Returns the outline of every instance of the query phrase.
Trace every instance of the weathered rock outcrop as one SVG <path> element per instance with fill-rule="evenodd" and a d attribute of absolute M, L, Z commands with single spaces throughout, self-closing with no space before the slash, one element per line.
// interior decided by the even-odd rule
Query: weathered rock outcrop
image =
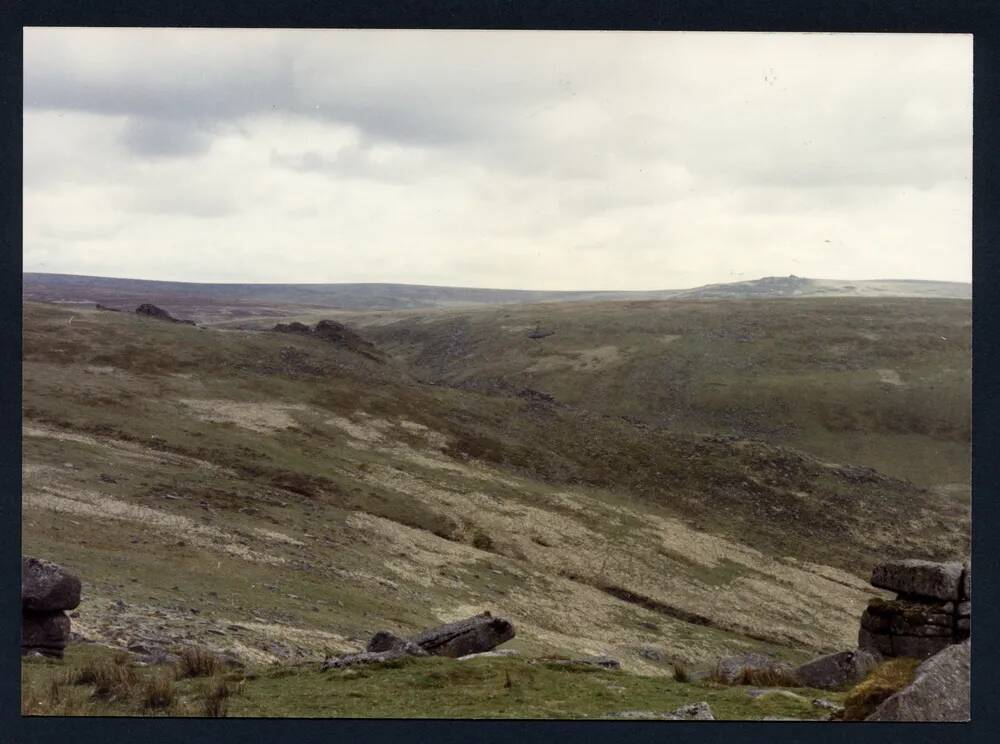
<path fill-rule="evenodd" d="M 79 605 L 81 592 L 81 581 L 61 566 L 46 560 L 22 556 L 22 615 L 21 652 L 25 654 L 35 652 L 50 656 L 61 658 L 70 636 L 70 620 L 64 611 L 74 609 Z"/>
<path fill-rule="evenodd" d="M 418 645 L 412 641 L 395 635 L 386 631 L 378 631 L 369 641 L 365 651 L 373 653 L 392 651 L 399 651 L 407 654 L 416 655 L 429 655 L 426 651 Z"/>
<path fill-rule="evenodd" d="M 952 645 L 923 662 L 917 669 L 916 677 L 910 685 L 885 700 L 866 721 L 968 721 L 970 717 L 970 640 Z"/>
<path fill-rule="evenodd" d="M 135 313 L 141 315 L 175 323 L 179 323 L 191 325 L 195 325 L 195 321 L 191 320 L 179 319 L 172 316 L 165 310 L 149 303 L 143 303 L 136 308 Z"/>
<path fill-rule="evenodd" d="M 960 562 L 936 563 L 920 560 L 905 560 L 885 563 L 875 567 L 871 581 L 874 586 L 898 592 L 895 600 L 872 599 L 862 616 L 858 643 L 861 648 L 889 657 L 927 658 L 951 645 L 965 641 L 971 634 L 971 567 Z"/>
<path fill-rule="evenodd" d="M 33 612 L 45 612 L 75 609 L 80 602 L 81 588 L 80 580 L 57 564 L 46 560 L 29 557 L 22 557 L 22 609 Z"/>
<path fill-rule="evenodd" d="M 820 657 L 798 667 L 793 673 L 795 678 L 804 686 L 821 689 L 836 690 L 851 686 L 863 680 L 878 663 L 878 656 L 862 648 L 851 651 L 844 651 Z"/>
<path fill-rule="evenodd" d="M 473 653 L 488 651 L 514 637 L 515 631 L 511 622 L 501 617 L 493 617 L 488 611 L 466 619 L 442 625 L 419 633 L 410 639 L 430 654 L 455 658 Z"/>
<path fill-rule="evenodd" d="M 960 599 L 962 584 L 963 564 L 959 562 L 937 563 L 928 561 L 911 559 L 880 564 L 874 568 L 870 584 L 874 586 L 896 592 L 901 595 L 956 601 Z"/>
<path fill-rule="evenodd" d="M 387 631 L 379 631 L 370 639 L 364 652 L 346 655 L 326 660 L 322 665 L 321 670 L 342 668 L 359 664 L 382 663 L 410 655 L 417 656 L 435 655 L 455 658 L 489 651 L 515 636 L 514 626 L 506 618 L 492 616 L 488 611 L 469 618 L 428 629 L 410 638 L 403 638 Z"/>
<path fill-rule="evenodd" d="M 298 322 L 293 322 L 286 324 L 280 323 L 275 325 L 272 330 L 276 332 L 306 335 L 312 335 L 337 346 L 362 355 L 380 363 L 384 362 L 383 356 L 376 346 L 359 335 L 343 324 L 332 320 L 320 320 L 314 328 Z"/>
<path fill-rule="evenodd" d="M 725 684 L 736 684 L 748 674 L 754 672 L 779 674 L 791 676 L 794 670 L 789 664 L 759 653 L 747 653 L 721 659 L 717 663 L 714 671 L 711 676 L 716 680 Z"/>

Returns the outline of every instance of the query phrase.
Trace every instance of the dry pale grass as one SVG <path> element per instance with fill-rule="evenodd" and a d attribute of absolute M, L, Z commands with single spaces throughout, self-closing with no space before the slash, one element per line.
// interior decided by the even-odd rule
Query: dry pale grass
<path fill-rule="evenodd" d="M 228 699 L 231 695 L 232 691 L 227 684 L 225 679 L 221 677 L 212 677 L 206 684 L 204 689 L 203 708 L 202 712 L 205 717 L 213 718 L 226 717 L 228 710 Z"/>
<path fill-rule="evenodd" d="M 734 685 L 745 685 L 757 687 L 796 687 L 800 684 L 793 674 L 789 671 L 778 669 L 759 669 L 749 668 L 743 670 L 734 681 Z"/>
<path fill-rule="evenodd" d="M 169 671 L 159 672 L 145 678 L 140 685 L 139 696 L 139 702 L 144 710 L 159 710 L 172 708 L 176 698 L 173 672 Z"/>
<path fill-rule="evenodd" d="M 36 508 L 105 520 L 109 519 L 152 526 L 183 538 L 202 548 L 223 552 L 245 560 L 276 565 L 284 564 L 285 559 L 262 551 L 252 549 L 240 544 L 235 536 L 216 528 L 198 523 L 184 516 L 132 503 L 97 492 L 81 489 L 69 484 L 56 484 L 58 489 L 48 486 L 33 486 L 25 483 L 22 505 L 26 508 Z"/>
<path fill-rule="evenodd" d="M 881 663 L 869 674 L 867 678 L 853 688 L 844 699 L 843 720 L 858 721 L 866 719 L 884 701 L 910 684 L 915 677 L 920 660 L 908 658 L 896 658 Z"/>
<path fill-rule="evenodd" d="M 139 677 L 135 669 L 129 662 L 128 655 L 123 653 L 110 658 L 103 658 L 91 661 L 80 668 L 70 679 L 74 685 L 92 685 L 94 697 L 106 700 L 126 700 L 134 696 L 139 684 Z"/>
<path fill-rule="evenodd" d="M 177 664 L 177 677 L 181 679 L 197 677 L 212 677 L 222 669 L 222 663 L 218 656 L 206 649 L 196 646 L 188 646 L 181 650 Z"/>
<path fill-rule="evenodd" d="M 181 403 L 196 412 L 197 417 L 202 421 L 220 423 L 232 423 L 244 428 L 261 433 L 267 433 L 295 426 L 297 422 L 288 412 L 308 410 L 306 405 L 264 401 L 245 402 L 226 400 L 200 399 L 179 399 Z"/>

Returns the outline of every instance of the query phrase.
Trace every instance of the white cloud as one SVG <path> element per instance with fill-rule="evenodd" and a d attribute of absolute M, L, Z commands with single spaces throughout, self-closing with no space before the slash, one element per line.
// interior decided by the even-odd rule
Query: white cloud
<path fill-rule="evenodd" d="M 202 281 L 377 281 L 559 289 L 673 288 L 773 273 L 857 279 L 899 277 L 969 280 L 971 276 L 971 36 L 899 35 L 71 29 L 25 30 L 25 269 Z"/>

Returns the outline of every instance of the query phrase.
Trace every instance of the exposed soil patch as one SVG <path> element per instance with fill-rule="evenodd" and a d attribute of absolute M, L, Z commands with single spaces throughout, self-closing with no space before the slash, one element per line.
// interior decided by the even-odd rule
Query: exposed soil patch
<path fill-rule="evenodd" d="M 267 433 L 295 426 L 296 422 L 289 412 L 309 410 L 306 405 L 264 401 L 244 402 L 225 400 L 197 399 L 182 399 L 178 401 L 195 411 L 201 421 L 220 423 L 231 423 L 258 432 Z"/>

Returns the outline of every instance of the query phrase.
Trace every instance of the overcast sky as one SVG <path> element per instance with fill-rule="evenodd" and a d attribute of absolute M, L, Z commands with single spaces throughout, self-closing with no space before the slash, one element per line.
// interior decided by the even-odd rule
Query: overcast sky
<path fill-rule="evenodd" d="M 567 32 L 341 31 L 142 29 L 25 29 L 24 107 L 24 270 L 194 281 L 387 282 L 545 289 L 658 289 L 789 274 L 821 278 L 912 278 L 971 281 L 972 36 Z"/>

